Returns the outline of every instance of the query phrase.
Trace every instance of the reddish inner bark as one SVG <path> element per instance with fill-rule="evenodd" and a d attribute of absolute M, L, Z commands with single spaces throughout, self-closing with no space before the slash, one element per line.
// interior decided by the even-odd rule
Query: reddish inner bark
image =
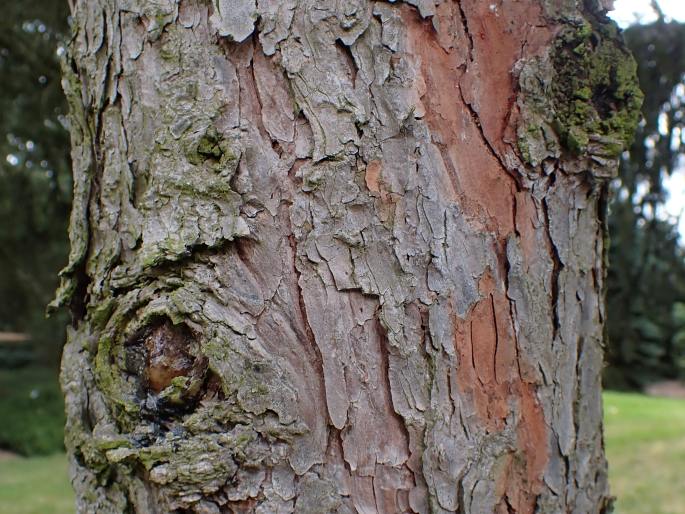
<path fill-rule="evenodd" d="M 511 70 L 522 54 L 533 55 L 549 42 L 554 33 L 540 18 L 539 6 L 533 2 L 515 2 L 494 10 L 489 3 L 471 1 L 458 3 L 443 3 L 438 10 L 436 24 L 420 19 L 412 9 L 403 8 L 403 19 L 408 26 L 408 49 L 421 63 L 422 78 L 426 85 L 422 100 L 425 107 L 425 117 L 448 170 L 450 191 L 472 223 L 497 236 L 503 263 L 506 237 L 516 232 L 521 240 L 525 261 L 537 254 L 535 235 L 535 207 L 529 193 L 517 191 L 517 184 L 503 164 L 501 156 L 508 151 L 507 140 L 511 141 L 516 121 L 515 102 L 516 92 Z M 548 459 L 548 429 L 536 395 L 536 386 L 521 379 L 517 341 L 505 282 L 506 271 L 503 267 L 484 274 L 479 283 L 481 297 L 463 320 L 455 314 L 455 349 L 459 357 L 457 382 L 464 398 L 471 402 L 489 432 L 503 431 L 506 423 L 515 423 L 519 445 L 515 453 L 503 459 L 497 481 L 501 500 L 498 509 L 510 508 L 519 513 L 532 513 L 542 485 L 542 478 Z M 468 28 L 460 22 L 468 18 Z"/>

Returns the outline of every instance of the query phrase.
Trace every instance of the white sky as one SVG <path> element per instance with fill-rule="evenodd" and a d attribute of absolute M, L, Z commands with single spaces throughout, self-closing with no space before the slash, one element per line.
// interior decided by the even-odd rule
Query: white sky
<path fill-rule="evenodd" d="M 656 214 L 665 217 L 680 217 L 679 228 L 681 243 L 685 242 L 685 166 L 681 166 L 669 177 L 665 177 L 663 183 L 669 195 L 663 211 Z M 656 20 L 656 15 L 650 5 L 650 0 L 615 0 L 614 11 L 609 14 L 620 26 L 625 27 L 634 23 L 648 23 Z M 658 4 L 665 16 L 681 22 L 685 22 L 685 0 L 658 0 Z"/>
<path fill-rule="evenodd" d="M 614 11 L 609 15 L 620 25 L 624 27 L 630 24 L 637 22 L 648 23 L 656 20 L 656 16 L 650 6 L 650 0 L 616 0 Z M 685 22 L 685 0 L 658 0 L 658 3 L 665 16 L 672 18 L 678 21 Z"/>

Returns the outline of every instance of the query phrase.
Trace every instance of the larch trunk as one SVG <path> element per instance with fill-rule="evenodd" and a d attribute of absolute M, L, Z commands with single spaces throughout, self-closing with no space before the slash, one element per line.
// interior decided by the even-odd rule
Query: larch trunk
<path fill-rule="evenodd" d="M 63 358 L 62 382 L 68 411 L 67 442 L 79 512 L 436 513 L 601 513 L 609 504 L 602 431 L 600 371 L 602 366 L 606 187 L 640 108 L 633 63 L 599 4 L 566 0 L 412 0 L 401 2 L 288 0 L 72 0 L 74 34 L 65 64 L 64 87 L 70 102 L 75 185 L 70 258 L 56 304 L 69 304 L 75 317 Z"/>

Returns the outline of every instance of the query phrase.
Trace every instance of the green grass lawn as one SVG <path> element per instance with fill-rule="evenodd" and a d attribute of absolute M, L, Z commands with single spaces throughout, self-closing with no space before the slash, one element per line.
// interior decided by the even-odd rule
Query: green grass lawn
<path fill-rule="evenodd" d="M 0 457 L 0 514 L 73 514 L 75 510 L 74 503 L 74 497 L 69 484 L 67 470 L 67 460 L 63 453 L 50 456 L 25 458 L 21 457 Z"/>
<path fill-rule="evenodd" d="M 618 497 L 615 509 L 615 514 L 685 514 L 685 401 L 660 398 L 653 398 L 637 394 L 607 392 L 604 396 L 606 450 L 608 454 L 610 482 L 613 494 Z"/>
<path fill-rule="evenodd" d="M 610 480 L 613 494 L 618 496 L 615 514 L 685 514 L 685 401 L 646 397 L 642 395 L 608 392 L 605 396 L 605 412 L 606 446 L 610 467 Z M 16 457 L 0 459 L 0 514 L 70 514 L 74 512 L 73 495 L 68 484 L 66 459 L 62 453 L 51 456 L 26 458 Z"/>

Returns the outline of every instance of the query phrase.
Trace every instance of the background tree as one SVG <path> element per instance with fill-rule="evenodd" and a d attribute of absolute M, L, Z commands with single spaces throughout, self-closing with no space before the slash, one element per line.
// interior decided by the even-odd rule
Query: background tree
<path fill-rule="evenodd" d="M 29 0 L 20 2 L 5 2 L 0 20 L 0 110 L 0 220 L 0 331 L 17 331 L 31 334 L 36 351 L 32 356 L 16 347 L 0 347 L 2 354 L 0 366 L 12 367 L 27 359 L 38 357 L 43 364 L 56 365 L 64 342 L 63 329 L 66 317 L 61 314 L 50 320 L 45 320 L 45 307 L 53 295 L 56 284 L 55 271 L 65 264 L 68 252 L 66 233 L 72 186 L 69 159 L 69 139 L 65 125 L 66 103 L 60 86 L 61 76 L 57 52 L 59 44 L 67 30 L 67 3 L 39 0 Z"/>
<path fill-rule="evenodd" d="M 682 313 L 685 302 L 685 256 L 679 240 L 677 225 L 665 215 L 664 204 L 669 193 L 664 188 L 664 180 L 684 166 L 685 130 L 685 26 L 675 22 L 667 23 L 662 19 L 652 24 L 631 26 L 625 33 L 626 42 L 636 56 L 640 85 L 647 95 L 643 107 L 643 120 L 638 128 L 634 142 L 622 160 L 619 178 L 614 181 L 614 197 L 611 208 L 610 231 L 612 236 L 608 285 L 608 323 L 609 341 L 605 382 L 608 387 L 641 387 L 651 381 L 667 378 L 676 378 L 685 376 L 685 318 Z"/>
<path fill-rule="evenodd" d="M 609 502 L 601 430 L 600 374 L 602 370 L 605 207 L 623 144 L 631 139 L 641 103 L 633 61 L 598 2 L 417 2 L 413 3 L 225 0 L 147 1 L 76 0 L 72 5 L 74 33 L 65 67 L 75 183 L 70 233 L 72 248 L 57 302 L 70 304 L 74 321 L 64 353 L 62 380 L 67 402 L 67 442 L 80 509 L 85 512 L 562 512 L 606 512 Z"/>

